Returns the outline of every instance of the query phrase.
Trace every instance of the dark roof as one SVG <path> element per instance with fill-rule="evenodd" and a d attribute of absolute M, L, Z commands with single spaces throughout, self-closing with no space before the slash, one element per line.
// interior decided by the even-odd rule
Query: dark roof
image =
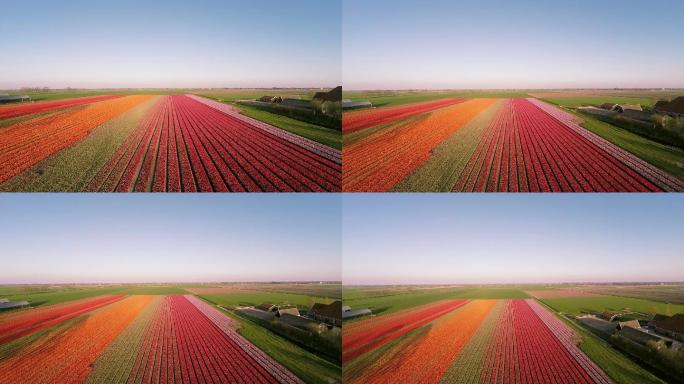
<path fill-rule="evenodd" d="M 671 318 L 670 317 L 670 316 L 665 315 L 661 314 L 656 314 L 652 320 L 653 321 L 660 321 Z"/>
<path fill-rule="evenodd" d="M 600 105 L 600 108 L 608 110 L 612 110 L 615 106 L 615 104 L 611 103 L 604 103 Z"/>
<path fill-rule="evenodd" d="M 666 105 L 670 102 L 666 100 L 660 100 L 655 103 L 654 108 L 658 108 Z"/>
<path fill-rule="evenodd" d="M 619 333 L 620 335 L 638 343 L 645 345 L 648 341 L 652 341 L 657 342 L 661 340 L 661 338 L 633 328 L 629 327 L 624 327 Z"/>
<path fill-rule="evenodd" d="M 668 103 L 664 105 L 658 106 L 658 110 L 669 112 L 673 113 L 684 114 L 684 97 L 677 97 Z"/>
<path fill-rule="evenodd" d="M 339 86 L 335 88 L 328 92 L 316 92 L 313 97 L 314 100 L 333 101 L 340 101 L 341 103 L 342 97 L 342 88 L 343 87 Z"/>
<path fill-rule="evenodd" d="M 295 327 L 306 329 L 312 324 L 318 325 L 318 323 L 303 317 L 289 314 L 284 314 L 280 317 L 280 321 Z"/>
<path fill-rule="evenodd" d="M 676 314 L 668 318 L 656 322 L 656 327 L 673 332 L 684 333 L 684 314 Z"/>
<path fill-rule="evenodd" d="M 264 311 L 270 311 L 273 307 L 275 305 L 268 303 L 263 303 L 253 307 L 255 308 Z"/>
<path fill-rule="evenodd" d="M 341 319 L 342 313 L 342 302 L 338 300 L 328 305 L 320 303 L 316 303 L 311 307 L 310 312 L 322 316 L 330 318 Z"/>

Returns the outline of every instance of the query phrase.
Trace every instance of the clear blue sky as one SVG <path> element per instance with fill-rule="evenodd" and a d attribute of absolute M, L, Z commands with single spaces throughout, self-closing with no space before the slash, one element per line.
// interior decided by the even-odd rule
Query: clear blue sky
<path fill-rule="evenodd" d="M 5 194 L 0 201 L 0 283 L 103 282 L 337 280 L 341 280 L 340 232 L 341 196 L 333 194 L 204 194 L 200 195 L 36 194 Z"/>
<path fill-rule="evenodd" d="M 603 0 L 599 1 L 499 0 L 465 1 L 443 0 L 343 0 L 343 84 L 346 89 L 465 88 L 644 87 L 684 87 L 684 52 L 682 48 L 684 32 L 684 2 L 677 0 Z"/>
<path fill-rule="evenodd" d="M 684 237 L 682 233 L 682 218 L 684 214 L 684 199 L 678 194 L 529 194 L 525 195 L 495 194 L 375 194 L 371 195 L 344 195 L 343 203 L 343 283 L 348 284 L 460 283 L 604 282 L 633 281 L 684 281 Z"/>
<path fill-rule="evenodd" d="M 288 1 L 270 0 L 248 1 L 192 0 L 143 1 L 127 0 L 105 1 L 79 0 L 3 1 L 0 13 L 0 89 L 26 86 L 77 87 L 330 87 L 339 85 L 341 78 L 341 0 L 306 0 Z"/>

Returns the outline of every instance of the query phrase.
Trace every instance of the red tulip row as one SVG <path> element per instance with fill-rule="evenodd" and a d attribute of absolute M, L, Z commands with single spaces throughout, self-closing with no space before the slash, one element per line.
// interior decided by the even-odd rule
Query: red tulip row
<path fill-rule="evenodd" d="M 183 295 L 167 296 L 156 313 L 151 325 L 145 335 L 134 368 L 129 377 L 130 382 L 173 382 L 196 383 L 214 382 L 235 383 L 278 383 L 279 381 L 220 329 Z"/>
<path fill-rule="evenodd" d="M 343 120 L 342 127 L 343 133 L 352 133 L 367 128 L 396 121 L 447 106 L 459 103 L 464 101 L 464 99 L 457 99 L 449 98 L 432 101 L 389 107 L 358 111 L 343 114 Z"/>
<path fill-rule="evenodd" d="M 536 99 L 530 97 L 529 101 L 587 140 L 591 142 L 603 150 L 610 155 L 615 157 L 638 173 L 651 181 L 666 191 L 684 191 L 684 182 L 639 158 L 614 144 L 586 129 L 580 126 L 581 121 L 575 116 L 567 112 Z"/>
<path fill-rule="evenodd" d="M 185 96 L 165 96 L 154 110 L 147 116 L 110 161 L 91 182 L 88 189 L 92 191 L 250 191 L 340 191 L 341 166 L 336 163 L 291 143 L 252 127 L 243 122 Z"/>
<path fill-rule="evenodd" d="M 229 317 L 219 311 L 193 295 L 185 295 L 185 298 L 191 303 L 220 329 L 252 358 L 260 364 L 265 370 L 282 384 L 302 384 L 302 380 L 297 377 L 243 337 L 236 332 L 238 324 Z"/>
<path fill-rule="evenodd" d="M 122 299 L 122 295 L 116 295 L 112 296 L 103 296 L 75 301 L 57 305 L 23 311 L 8 315 L 0 318 L 0 344 L 8 342 L 76 317 Z"/>
<path fill-rule="evenodd" d="M 568 351 L 563 344 L 545 324 L 525 300 L 513 300 L 507 302 L 505 307 L 500 316 L 494 335 L 493 342 L 485 354 L 480 382 L 489 383 L 507 382 L 526 383 L 593 383 L 594 381 L 589 374 Z"/>
<path fill-rule="evenodd" d="M 20 104 L 3 107 L 0 107 L 0 119 L 10 118 L 51 111 L 68 107 L 81 105 L 114 98 L 122 97 L 122 95 L 103 95 L 99 96 L 94 96 L 51 101 L 38 102 L 25 104 Z"/>
<path fill-rule="evenodd" d="M 189 97 L 206 105 L 244 122 L 251 126 L 262 130 L 289 142 L 300 146 L 314 153 L 337 163 L 341 165 L 341 152 L 337 149 L 329 147 L 325 145 L 309 139 L 289 132 L 282 129 L 244 115 L 240 113 L 231 106 L 226 104 L 194 95 L 186 95 Z"/>
<path fill-rule="evenodd" d="M 608 384 L 612 382 L 610 378 L 592 361 L 577 346 L 580 336 L 572 330 L 569 326 L 564 323 L 556 316 L 545 309 L 534 299 L 527 299 L 526 301 L 529 306 L 557 338 L 570 354 L 587 373 L 595 383 L 604 384 Z"/>
<path fill-rule="evenodd" d="M 525 99 L 514 99 L 507 102 L 483 133 L 480 143 L 454 187 L 453 191 L 517 191 L 548 192 L 591 191 L 661 191 L 662 189 L 618 159 Z"/>
<path fill-rule="evenodd" d="M 430 304 L 413 309 L 353 323 L 350 327 L 344 326 L 342 340 L 343 362 L 348 361 L 367 352 L 386 344 L 411 331 L 429 323 L 439 317 L 465 304 L 467 300 L 448 300 Z"/>

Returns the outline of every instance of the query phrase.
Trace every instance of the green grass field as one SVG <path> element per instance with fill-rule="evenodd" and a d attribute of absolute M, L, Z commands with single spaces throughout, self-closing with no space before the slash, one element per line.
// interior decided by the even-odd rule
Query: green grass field
<path fill-rule="evenodd" d="M 354 308 L 362 308 L 367 307 L 371 309 L 374 314 L 385 314 L 412 307 L 446 299 L 505 299 L 528 298 L 529 296 L 522 290 L 517 288 L 501 287 L 460 287 L 456 288 L 446 288 L 424 289 L 381 295 L 365 293 L 363 289 L 355 288 L 345 288 L 343 291 L 343 303 Z"/>
<path fill-rule="evenodd" d="M 571 315 L 583 313 L 593 313 L 606 311 L 635 312 L 634 317 L 637 318 L 649 319 L 656 313 L 666 314 L 671 315 L 677 313 L 684 313 L 684 305 L 670 304 L 648 300 L 632 298 L 612 296 L 600 296 L 596 297 L 559 298 L 549 299 L 542 299 L 541 301 L 556 311 Z"/>
<path fill-rule="evenodd" d="M 287 131 L 323 144 L 338 149 L 342 150 L 342 135 L 340 131 L 324 127 L 318 125 L 265 111 L 256 108 L 240 105 L 239 108 L 242 114 L 283 129 Z"/>

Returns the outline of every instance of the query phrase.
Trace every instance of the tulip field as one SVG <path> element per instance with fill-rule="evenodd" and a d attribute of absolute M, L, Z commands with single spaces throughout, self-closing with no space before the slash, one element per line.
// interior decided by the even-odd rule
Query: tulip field
<path fill-rule="evenodd" d="M 9 125 L 0 128 L 0 190 L 19 191 L 163 192 L 228 191 L 339 191 L 341 180 L 341 155 L 340 151 L 240 114 L 228 105 L 193 95 L 121 96 L 98 96 L 0 107 L 0 120 L 20 117 L 19 121 L 10 120 Z"/>
<path fill-rule="evenodd" d="M 577 345 L 581 337 L 559 318 L 533 299 L 483 300 L 446 300 L 350 323 L 343 328 L 343 352 L 345 357 L 344 378 L 347 383 L 384 383 L 393 382 L 416 383 L 503 383 L 508 382 L 533 383 L 612 383 L 610 377 L 581 351 Z"/>
<path fill-rule="evenodd" d="M 441 103 L 431 102 L 350 112 L 342 118 L 345 138 L 342 186 L 344 191 L 443 191 L 466 192 L 633 192 L 684 191 L 684 182 L 616 145 L 582 127 L 579 118 L 563 110 L 534 98 L 509 99 L 448 99 Z"/>
<path fill-rule="evenodd" d="M 246 383 L 303 383 L 300 379 L 252 344 L 237 332 L 237 323 L 213 307 L 192 295 L 151 296 L 141 295 L 127 296 L 111 295 L 11 313 L 0 316 L 0 370 L 3 374 L 3 383 L 148 383 L 194 383 L 217 382 Z"/>

